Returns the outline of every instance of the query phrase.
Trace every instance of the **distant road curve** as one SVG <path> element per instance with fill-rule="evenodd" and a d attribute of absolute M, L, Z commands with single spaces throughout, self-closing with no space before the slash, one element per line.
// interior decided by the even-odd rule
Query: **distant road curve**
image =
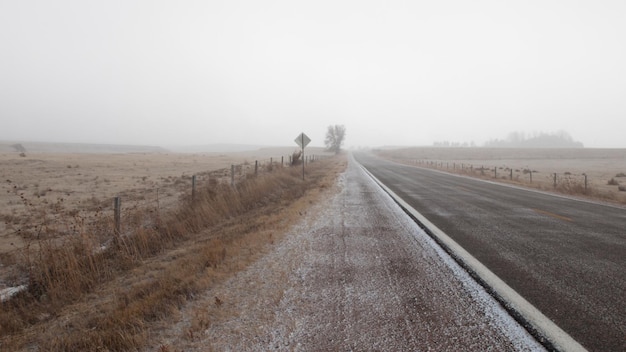
<path fill-rule="evenodd" d="M 381 159 L 369 154 L 357 153 L 355 157 L 365 168 L 411 206 L 442 230 L 555 323 L 590 351 L 626 351 L 626 209 L 562 197 L 395 163 Z"/>

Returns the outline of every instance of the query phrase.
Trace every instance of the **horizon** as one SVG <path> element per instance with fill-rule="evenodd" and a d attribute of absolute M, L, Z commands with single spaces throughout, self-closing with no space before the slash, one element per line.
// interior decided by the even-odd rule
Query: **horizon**
<path fill-rule="evenodd" d="M 527 133 L 565 131 L 589 148 L 626 148 L 626 64 L 626 1 L 601 0 L 594 2 L 573 0 L 565 4 L 553 1 L 505 2 L 490 0 L 478 3 L 455 0 L 437 2 L 369 1 L 344 0 L 307 3 L 272 0 L 261 3 L 249 0 L 175 3 L 161 0 L 145 0 L 101 2 L 25 0 L 0 3 L 0 44 L 5 54 L 0 57 L 0 139 L 134 145 L 200 145 L 210 143 L 289 145 L 301 131 L 322 147 L 327 125 L 346 125 L 346 146 L 429 145 L 439 141 L 472 142 L 479 145 L 516 131 Z"/>
<path fill-rule="evenodd" d="M 299 145 L 277 145 L 226 143 L 213 143 L 209 144 L 187 145 L 183 144 L 177 145 L 137 144 L 94 143 L 84 142 L 63 142 L 16 140 L 0 140 L 0 146 L 13 148 L 14 144 L 32 144 L 46 146 L 88 146 L 119 147 L 142 148 L 159 148 L 169 152 L 189 153 L 208 152 L 214 151 L 201 151 L 202 148 L 210 149 L 216 147 L 225 148 L 216 152 L 229 152 L 246 151 L 275 148 L 288 148 L 299 149 Z M 456 149 L 535 149 L 539 150 L 544 149 L 578 149 L 615 150 L 626 149 L 626 147 L 589 147 L 584 145 L 580 147 L 565 146 L 559 147 L 507 146 L 472 145 L 418 145 L 389 145 L 367 146 L 343 146 L 342 150 L 352 151 L 356 150 L 373 149 L 407 149 L 411 148 Z M 307 148 L 326 149 L 325 146 L 314 145 L 310 144 Z M 199 150 L 185 151 L 191 149 L 197 149 Z M 10 152 L 17 152 L 15 149 Z"/>

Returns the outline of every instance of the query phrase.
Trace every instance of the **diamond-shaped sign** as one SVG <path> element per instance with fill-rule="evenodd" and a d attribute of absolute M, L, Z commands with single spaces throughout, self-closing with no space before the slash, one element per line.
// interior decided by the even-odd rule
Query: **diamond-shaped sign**
<path fill-rule="evenodd" d="M 302 133 L 295 139 L 295 142 L 303 149 L 311 142 L 311 140 L 306 134 Z"/>

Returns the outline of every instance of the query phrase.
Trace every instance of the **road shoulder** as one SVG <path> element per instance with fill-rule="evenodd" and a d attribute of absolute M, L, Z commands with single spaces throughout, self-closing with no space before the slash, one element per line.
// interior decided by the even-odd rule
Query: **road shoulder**
<path fill-rule="evenodd" d="M 290 229 L 286 237 L 269 253 L 234 277 L 212 288 L 182 310 L 177 323 L 163 335 L 163 345 L 188 351 L 213 350 L 343 350 L 502 350 L 535 351 L 543 348 L 522 328 L 431 239 L 404 214 L 392 200 L 373 183 L 352 161 L 348 169 L 340 178 L 336 189 L 324 200 L 312 207 L 302 222 Z M 188 333 L 198 326 L 202 326 L 201 333 Z"/>

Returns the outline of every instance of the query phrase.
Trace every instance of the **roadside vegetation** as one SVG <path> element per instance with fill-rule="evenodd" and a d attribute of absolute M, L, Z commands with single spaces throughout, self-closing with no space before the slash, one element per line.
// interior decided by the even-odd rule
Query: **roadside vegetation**
<path fill-rule="evenodd" d="M 25 247 L 1 258 L 3 266 L 10 265 L 15 268 L 15 275 L 27 277 L 25 289 L 0 303 L 0 350 L 41 350 L 45 351 L 98 350 L 122 351 L 141 349 L 150 339 L 152 325 L 175 314 L 184 305 L 216 282 L 224 279 L 243 269 L 283 236 L 287 228 L 307 211 L 307 207 L 333 185 L 337 176 L 346 166 L 345 157 L 339 156 L 308 164 L 306 178 L 302 181 L 302 170 L 298 168 L 278 168 L 270 173 L 244 179 L 233 187 L 226 184 L 209 184 L 197 191 L 193 200 L 190 195 L 182 198 L 178 206 L 159 211 L 140 209 L 125 215 L 124 231 L 115 235 L 110 219 L 103 216 L 99 221 L 85 221 L 77 210 L 58 211 L 53 221 L 29 228 Z M 211 324 L 211 316 L 199 320 L 201 325 Z M 24 206 L 28 207 L 29 201 L 21 195 Z"/>

